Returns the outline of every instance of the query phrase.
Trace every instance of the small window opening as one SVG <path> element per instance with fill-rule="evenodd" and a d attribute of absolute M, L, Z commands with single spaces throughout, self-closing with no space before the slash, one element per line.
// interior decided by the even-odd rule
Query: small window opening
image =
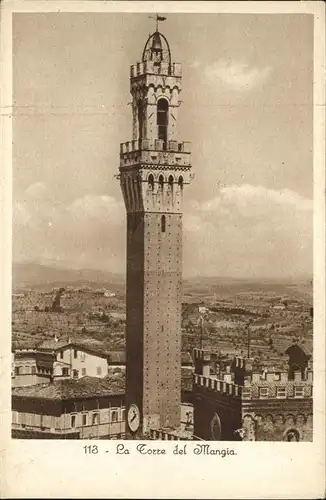
<path fill-rule="evenodd" d="M 181 175 L 178 180 L 178 184 L 181 189 L 183 188 L 183 181 L 184 183 L 183 178 Z"/>
<path fill-rule="evenodd" d="M 148 177 L 148 186 L 152 191 L 154 188 L 154 178 L 152 174 L 151 173 Z"/>
<path fill-rule="evenodd" d="M 165 215 L 162 215 L 161 220 L 161 232 L 165 232 L 166 230 L 166 219 Z"/>
<path fill-rule="evenodd" d="M 162 191 L 163 191 L 164 179 L 163 175 L 160 175 L 159 178 L 159 186 Z"/>
<path fill-rule="evenodd" d="M 171 188 L 172 190 L 173 186 L 174 179 L 172 175 L 170 175 L 168 179 L 169 188 Z"/>

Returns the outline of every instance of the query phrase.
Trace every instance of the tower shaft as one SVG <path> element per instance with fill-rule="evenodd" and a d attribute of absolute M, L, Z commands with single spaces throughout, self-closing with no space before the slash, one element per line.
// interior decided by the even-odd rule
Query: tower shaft
<path fill-rule="evenodd" d="M 132 422 L 135 417 L 131 416 L 129 430 L 135 437 L 145 435 L 150 429 L 164 427 L 176 427 L 180 426 L 181 380 L 182 235 L 182 201 L 184 188 L 190 181 L 191 164 L 189 143 L 177 141 L 177 109 L 180 105 L 179 96 L 181 89 L 181 65 L 171 63 L 169 47 L 165 38 L 156 31 L 149 39 L 144 50 L 142 62 L 131 67 L 131 92 L 133 99 L 133 141 L 120 145 L 120 182 L 127 213 L 127 248 L 126 385 L 126 408 L 138 408 L 140 413 L 140 427 L 135 431 Z"/>

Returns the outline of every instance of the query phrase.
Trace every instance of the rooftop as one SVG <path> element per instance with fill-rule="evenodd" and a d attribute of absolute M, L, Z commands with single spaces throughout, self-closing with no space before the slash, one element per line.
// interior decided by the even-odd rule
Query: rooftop
<path fill-rule="evenodd" d="M 51 383 L 39 384 L 28 386 L 18 387 L 12 388 L 12 396 L 61 400 L 109 396 L 116 395 L 121 395 L 125 393 L 125 377 L 124 373 L 118 373 L 114 375 L 109 375 L 103 378 L 91 377 L 87 376 L 77 379 L 69 379 L 55 380 Z M 190 375 L 183 370 L 182 373 L 181 385 L 183 390 L 190 390 L 192 386 L 192 372 Z"/>
<path fill-rule="evenodd" d="M 126 364 L 126 357 L 125 350 L 112 350 L 109 345 L 99 341 L 84 339 L 76 341 L 74 340 L 69 341 L 65 340 L 57 340 L 52 339 L 43 342 L 38 345 L 38 349 L 51 350 L 55 351 L 71 347 L 78 350 L 88 352 L 97 356 L 102 357 L 107 359 L 109 363 Z M 192 366 L 193 364 L 192 358 L 190 352 L 181 352 L 181 359 L 182 365 Z"/>
<path fill-rule="evenodd" d="M 122 395 L 125 391 L 125 381 L 124 376 L 118 375 L 116 376 L 109 376 L 104 378 L 90 377 L 84 377 L 76 380 L 72 379 L 57 380 L 52 383 L 32 385 L 33 386 L 18 387 L 12 389 L 12 396 L 61 400 L 62 400 L 97 397 L 102 397 L 114 395 Z"/>

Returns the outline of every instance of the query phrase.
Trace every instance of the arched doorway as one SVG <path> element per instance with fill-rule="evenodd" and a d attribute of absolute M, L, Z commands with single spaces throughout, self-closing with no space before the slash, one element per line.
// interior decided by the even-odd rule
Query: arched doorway
<path fill-rule="evenodd" d="M 300 432 L 297 430 L 299 429 L 291 428 L 286 431 L 285 432 L 283 437 L 284 441 L 291 442 L 299 442 L 300 440 Z"/>
<path fill-rule="evenodd" d="M 210 431 L 211 439 L 214 440 L 218 441 L 221 440 L 221 431 L 222 433 L 221 422 L 219 416 L 217 413 L 215 413 L 210 423 Z"/>

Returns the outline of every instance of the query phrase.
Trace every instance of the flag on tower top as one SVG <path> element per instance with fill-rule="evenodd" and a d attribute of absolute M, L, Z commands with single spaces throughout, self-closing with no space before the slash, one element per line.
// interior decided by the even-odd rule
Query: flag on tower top
<path fill-rule="evenodd" d="M 151 19 L 155 19 L 156 21 L 156 31 L 158 31 L 158 23 L 159 21 L 163 21 L 167 19 L 166 17 L 158 15 L 158 14 L 154 15 L 147 16 Z"/>

